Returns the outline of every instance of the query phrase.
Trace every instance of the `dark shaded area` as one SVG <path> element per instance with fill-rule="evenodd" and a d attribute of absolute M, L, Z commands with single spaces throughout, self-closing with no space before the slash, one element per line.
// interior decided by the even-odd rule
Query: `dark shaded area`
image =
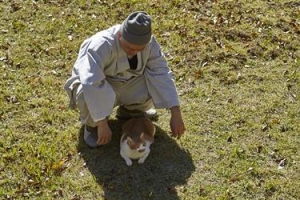
<path fill-rule="evenodd" d="M 140 165 L 135 160 L 132 166 L 128 167 L 119 153 L 119 144 L 121 128 L 125 121 L 119 120 L 110 120 L 109 123 L 114 134 L 111 143 L 95 149 L 92 149 L 86 146 L 83 140 L 83 129 L 80 130 L 79 138 L 78 149 L 86 163 L 88 168 L 104 191 L 104 194 L 99 194 L 99 197 L 106 199 L 155 199 L 174 200 L 179 199 L 175 187 L 179 185 L 185 184 L 195 169 L 192 159 L 189 153 L 178 146 L 175 140 L 171 138 L 165 131 L 156 126 L 156 132 L 155 141 L 151 147 L 151 152 L 145 163 Z"/>

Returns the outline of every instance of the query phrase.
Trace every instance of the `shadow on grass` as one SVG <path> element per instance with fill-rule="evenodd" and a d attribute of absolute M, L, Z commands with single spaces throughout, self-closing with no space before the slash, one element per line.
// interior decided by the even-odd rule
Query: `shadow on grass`
<path fill-rule="evenodd" d="M 151 152 L 149 156 L 143 164 L 139 165 L 135 159 L 132 166 L 128 167 L 119 153 L 119 144 L 121 128 L 125 121 L 115 120 L 110 120 L 109 123 L 114 134 L 111 143 L 95 149 L 92 149 L 86 146 L 83 140 L 83 129 L 81 129 L 79 138 L 78 149 L 86 163 L 88 168 L 93 175 L 98 183 L 103 188 L 104 194 L 99 194 L 99 197 L 106 199 L 153 199 L 174 200 L 179 199 L 176 188 L 177 186 L 184 185 L 195 169 L 190 154 L 186 151 L 180 148 L 174 140 L 164 131 L 157 126 L 155 140 L 151 147 Z"/>

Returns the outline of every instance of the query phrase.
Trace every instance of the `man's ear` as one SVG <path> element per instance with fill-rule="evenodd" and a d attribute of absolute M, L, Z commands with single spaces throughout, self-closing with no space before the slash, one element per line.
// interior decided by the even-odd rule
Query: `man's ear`
<path fill-rule="evenodd" d="M 120 31 L 118 31 L 118 38 L 119 40 L 122 36 Z"/>

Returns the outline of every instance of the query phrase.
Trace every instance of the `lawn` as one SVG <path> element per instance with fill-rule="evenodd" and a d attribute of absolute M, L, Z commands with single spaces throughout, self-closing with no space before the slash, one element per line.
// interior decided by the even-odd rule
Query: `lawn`
<path fill-rule="evenodd" d="M 300 199 L 300 68 L 300 3 L 296 0 L 272 0 L 268 1 L 252 0 L 191 0 L 153 1 L 130 0 L 105 1 L 97 0 L 0 0 L 0 75 L 0 199 L 130 199 L 187 200 L 194 199 Z M 118 120 L 112 115 L 109 122 L 114 134 L 111 143 L 95 149 L 88 148 L 83 142 L 78 110 L 68 110 L 68 99 L 63 87 L 65 81 L 70 75 L 81 42 L 96 32 L 123 21 L 130 11 L 145 10 L 153 17 L 153 33 L 162 47 L 174 76 L 180 97 L 182 112 L 187 130 L 179 141 L 169 137 L 169 121 L 170 113 L 166 110 L 158 110 L 160 117 L 155 123 L 157 132 L 150 154 L 144 164 L 140 165 L 135 161 L 131 167 L 127 166 L 119 154 L 120 129 L 124 121 Z"/>

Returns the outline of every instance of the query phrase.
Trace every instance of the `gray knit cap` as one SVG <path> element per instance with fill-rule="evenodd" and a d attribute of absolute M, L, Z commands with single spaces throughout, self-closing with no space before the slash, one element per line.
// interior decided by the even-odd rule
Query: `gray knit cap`
<path fill-rule="evenodd" d="M 138 11 L 130 14 L 124 21 L 121 27 L 121 34 L 124 39 L 128 42 L 132 44 L 139 45 L 144 45 L 148 43 L 150 41 L 152 33 L 151 30 L 151 18 L 146 12 L 142 11 Z"/>

